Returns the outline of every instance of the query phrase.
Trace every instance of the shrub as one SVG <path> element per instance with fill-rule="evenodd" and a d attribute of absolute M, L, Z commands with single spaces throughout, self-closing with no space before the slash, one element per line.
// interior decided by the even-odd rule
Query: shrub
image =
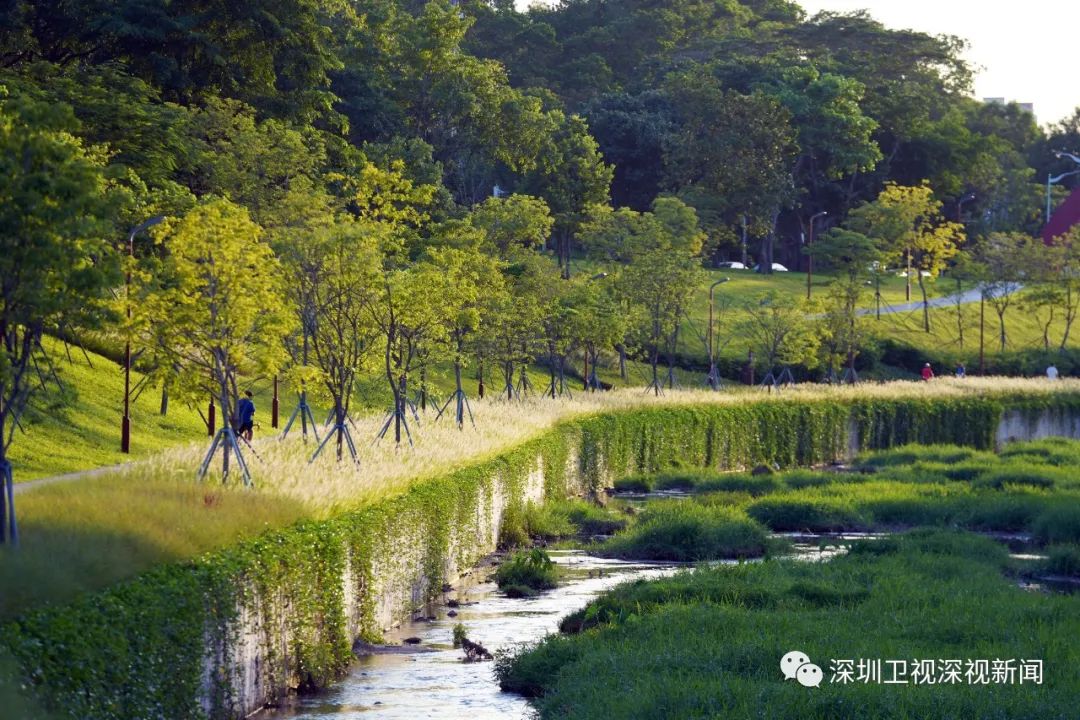
<path fill-rule="evenodd" d="M 721 507 L 706 507 L 696 503 L 674 502 L 652 502 L 638 522 L 606 543 L 601 550 L 605 554 L 627 558 L 651 560 L 693 561 L 761 556 L 765 551 L 767 536 L 765 529 L 739 512 Z"/>
<path fill-rule="evenodd" d="M 497 569 L 495 579 L 499 587 L 512 597 L 528 596 L 543 590 L 554 588 L 557 582 L 558 569 L 547 553 L 537 547 L 527 552 L 517 552 Z"/>
<path fill-rule="evenodd" d="M 987 473 L 973 482 L 973 487 L 1000 490 L 1009 485 L 1024 485 L 1037 488 L 1051 488 L 1054 484 L 1054 480 L 1046 475 L 1035 470 L 1005 469 Z"/>
<path fill-rule="evenodd" d="M 774 531 L 798 531 L 827 532 L 862 528 L 866 524 L 855 510 L 838 502 L 831 502 L 820 499 L 808 500 L 786 495 L 758 499 L 746 509 L 747 515 Z"/>
<path fill-rule="evenodd" d="M 1033 533 L 1036 540 L 1042 544 L 1059 543 L 1080 543 L 1080 506 L 1075 504 L 1054 506 L 1046 510 L 1034 520 Z"/>
<path fill-rule="evenodd" d="M 1048 559 L 1044 561 L 1042 569 L 1049 574 L 1080 578 L 1080 545 L 1058 545 L 1048 548 Z"/>
<path fill-rule="evenodd" d="M 762 475 L 754 476 L 744 473 L 721 475 L 710 478 L 696 485 L 695 491 L 699 493 L 728 492 L 745 492 L 753 496 L 765 495 L 781 489 L 783 484 L 773 475 Z"/>

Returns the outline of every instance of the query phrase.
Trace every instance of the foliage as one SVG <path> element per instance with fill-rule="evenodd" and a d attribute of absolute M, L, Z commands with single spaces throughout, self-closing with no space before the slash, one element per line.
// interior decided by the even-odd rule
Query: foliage
<path fill-rule="evenodd" d="M 499 566 L 495 574 L 495 579 L 500 589 L 512 597 L 530 596 L 539 591 L 555 588 L 558 576 L 558 569 L 544 550 L 537 548 L 526 551 L 516 552 Z"/>
<path fill-rule="evenodd" d="M 216 396 L 224 417 L 232 419 L 243 377 L 276 372 L 283 359 L 282 337 L 286 328 L 279 265 L 269 245 L 261 240 L 261 229 L 252 222 L 247 211 L 226 200 L 210 200 L 202 202 L 174 223 L 168 224 L 157 236 L 169 254 L 161 276 L 150 279 L 139 293 L 138 314 L 147 333 L 146 344 L 155 344 L 164 353 L 179 376 L 178 385 L 191 397 Z"/>
<path fill-rule="evenodd" d="M 834 718 L 838 707 L 858 707 L 861 718 L 890 718 L 1039 713 L 1068 716 L 1075 677 L 1049 668 L 1073 666 L 1076 650 L 1056 638 L 1076 632 L 1077 598 L 1065 595 L 1047 596 L 1018 589 L 1003 573 L 1007 565 L 1006 551 L 988 539 L 948 531 L 916 532 L 887 541 L 856 542 L 850 553 L 823 564 L 787 561 L 705 568 L 659 580 L 628 583 L 602 596 L 562 625 L 568 632 L 583 621 L 597 630 L 573 635 L 553 635 L 496 665 L 502 688 L 534 695 L 540 718 L 567 717 L 571 707 L 575 718 L 690 716 L 705 713 L 745 716 L 761 713 L 780 718 Z M 800 646 L 831 678 L 830 657 L 875 658 L 884 653 L 906 658 L 940 657 L 1043 658 L 1043 685 L 1006 684 L 983 687 L 975 694 L 945 684 L 911 684 L 904 693 L 888 694 L 873 684 L 824 682 L 813 695 L 782 681 L 777 663 L 791 648 L 796 627 Z M 637 690 L 630 699 L 616 684 L 596 682 L 609 677 L 613 669 Z"/>
<path fill-rule="evenodd" d="M 757 557 L 764 553 L 766 545 L 766 532 L 764 528 L 738 512 L 718 507 L 708 507 L 676 501 L 654 501 L 647 504 L 641 517 L 627 530 L 619 533 L 603 545 L 601 552 L 615 557 L 644 560 L 695 561 Z"/>
<path fill-rule="evenodd" d="M 0 84 L 0 235 L 0 336 L 4 347 L 0 354 L 0 468 L 9 471 L 8 452 L 32 395 L 47 389 L 44 372 L 53 365 L 41 341 L 46 332 L 56 333 L 97 325 L 108 315 L 107 290 L 117 278 L 116 254 L 106 239 L 111 228 L 110 216 L 120 198 L 105 177 L 105 153 L 99 148 L 86 148 L 71 132 L 75 124 L 69 107 L 10 97 Z M 8 527 L 8 515 L 15 515 L 5 502 L 0 523 L 0 541 L 17 530 Z"/>

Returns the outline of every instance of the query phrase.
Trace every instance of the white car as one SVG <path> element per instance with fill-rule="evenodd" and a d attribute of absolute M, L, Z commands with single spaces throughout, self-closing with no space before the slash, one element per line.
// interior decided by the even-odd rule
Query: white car
<path fill-rule="evenodd" d="M 745 270 L 746 268 L 745 264 L 735 261 L 728 262 L 721 262 L 716 265 L 717 268 L 728 269 L 734 269 Z"/>
<path fill-rule="evenodd" d="M 778 263 L 772 263 L 771 267 L 773 272 L 789 272 L 788 268 Z M 760 271 L 760 265 L 755 265 L 753 269 L 756 272 Z"/>

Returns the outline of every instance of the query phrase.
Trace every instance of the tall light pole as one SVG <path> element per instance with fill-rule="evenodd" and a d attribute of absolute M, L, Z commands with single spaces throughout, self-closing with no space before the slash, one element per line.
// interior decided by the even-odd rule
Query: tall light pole
<path fill-rule="evenodd" d="M 814 228 L 816 219 L 828 215 L 827 211 L 823 211 L 811 216 L 809 224 L 809 239 L 807 245 L 807 254 L 808 258 L 807 271 L 807 300 L 811 299 L 812 285 L 813 261 L 811 250 L 814 239 Z"/>
<path fill-rule="evenodd" d="M 1080 169 L 1072 171 L 1055 176 L 1048 176 L 1046 186 L 1046 223 L 1049 223 L 1052 209 L 1051 202 L 1051 185 L 1055 184 L 1067 177 L 1074 175 L 1080 174 Z"/>
<path fill-rule="evenodd" d="M 121 452 L 126 454 L 130 452 L 130 418 L 129 414 L 130 396 L 130 379 L 131 357 L 130 328 L 128 328 L 128 336 L 125 347 L 125 374 L 124 407 L 121 432 Z M 131 318 L 130 294 L 131 272 L 130 264 L 134 261 L 134 239 L 137 234 L 164 221 L 164 216 L 155 216 L 145 221 L 131 230 L 128 240 L 129 266 L 125 276 L 125 290 L 126 316 L 129 322 Z"/>
<path fill-rule="evenodd" d="M 718 390 L 720 383 L 718 371 L 715 363 L 714 340 L 714 294 L 715 288 L 719 285 L 730 281 L 730 277 L 726 277 L 712 283 L 709 289 L 709 324 L 707 334 L 707 340 L 709 360 L 709 370 L 706 381 L 709 387 L 714 390 Z"/>

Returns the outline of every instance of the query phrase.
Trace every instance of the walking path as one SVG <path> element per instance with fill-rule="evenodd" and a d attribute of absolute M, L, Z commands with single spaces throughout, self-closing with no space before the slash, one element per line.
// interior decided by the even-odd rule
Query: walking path
<path fill-rule="evenodd" d="M 101 467 L 53 476 L 17 483 L 13 486 L 15 495 L 19 495 L 27 491 L 40 487 L 55 484 L 90 478 L 103 475 L 120 470 L 132 464 L 131 462 Z"/>
<path fill-rule="evenodd" d="M 978 302 L 982 295 L 982 289 L 977 287 L 963 292 L 929 299 L 927 305 L 931 308 L 951 307 L 957 304 L 967 304 Z M 923 306 L 922 300 L 894 305 L 883 304 L 880 310 L 881 314 L 891 314 L 921 310 Z M 996 293 L 990 292 L 988 296 L 1011 294 L 1023 289 L 1023 285 L 1015 283 L 1001 289 Z M 855 311 L 858 316 L 873 315 L 877 313 L 877 308 L 867 308 Z"/>

